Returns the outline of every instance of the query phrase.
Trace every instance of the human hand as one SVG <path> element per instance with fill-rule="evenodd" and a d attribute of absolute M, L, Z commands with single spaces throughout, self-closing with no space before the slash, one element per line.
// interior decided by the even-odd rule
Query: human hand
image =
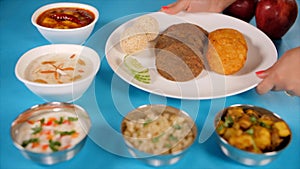
<path fill-rule="evenodd" d="M 264 79 L 257 85 L 256 89 L 259 94 L 264 94 L 271 90 L 277 91 L 282 90 L 286 91 L 289 94 L 300 96 L 300 47 L 299 47 L 291 49 L 285 52 L 282 56 L 273 66 L 266 70 L 257 72 L 256 73 L 258 77 Z"/>
<path fill-rule="evenodd" d="M 227 7 L 231 4 L 237 0 L 234 0 L 190 0 L 177 0 L 177 1 L 173 3 L 166 6 L 163 6 L 161 10 L 166 13 L 171 14 L 175 14 L 181 12 L 179 11 L 194 12 L 221 12 Z"/>

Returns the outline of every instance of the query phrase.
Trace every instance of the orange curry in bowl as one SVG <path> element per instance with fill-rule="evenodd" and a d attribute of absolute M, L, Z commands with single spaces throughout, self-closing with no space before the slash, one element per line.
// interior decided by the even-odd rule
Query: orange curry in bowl
<path fill-rule="evenodd" d="M 54 8 L 47 10 L 39 15 L 36 21 L 38 25 L 50 28 L 63 29 L 70 29 L 83 27 L 87 25 L 88 25 L 95 20 L 95 16 L 94 13 L 86 9 L 74 7 L 62 7 L 60 8 Z"/>
<path fill-rule="evenodd" d="M 253 108 L 245 108 L 237 106 L 238 107 L 230 107 L 224 111 L 220 119 L 217 124 L 216 129 L 217 133 L 223 138 L 231 145 L 242 150 L 248 151 L 254 153 L 264 153 L 268 152 L 277 151 L 281 149 L 286 145 L 287 145 L 291 138 L 291 131 L 286 122 L 281 119 L 273 114 L 260 111 Z"/>

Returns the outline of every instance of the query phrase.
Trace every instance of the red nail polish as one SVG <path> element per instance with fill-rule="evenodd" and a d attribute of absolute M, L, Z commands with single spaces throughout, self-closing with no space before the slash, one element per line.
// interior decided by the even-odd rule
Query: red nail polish
<path fill-rule="evenodd" d="M 167 6 L 162 6 L 162 10 L 166 10 L 170 7 Z"/>
<path fill-rule="evenodd" d="M 265 70 L 263 70 L 255 72 L 258 76 L 259 75 L 265 72 Z"/>

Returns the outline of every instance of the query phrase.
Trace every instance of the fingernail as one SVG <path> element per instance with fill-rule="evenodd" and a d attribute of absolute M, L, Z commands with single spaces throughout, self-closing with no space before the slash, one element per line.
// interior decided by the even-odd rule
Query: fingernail
<path fill-rule="evenodd" d="M 257 74 L 255 75 L 260 75 L 266 72 L 264 71 L 266 70 L 263 70 L 255 72 Z"/>
<path fill-rule="evenodd" d="M 162 6 L 162 10 L 166 10 L 170 7 L 167 6 Z"/>

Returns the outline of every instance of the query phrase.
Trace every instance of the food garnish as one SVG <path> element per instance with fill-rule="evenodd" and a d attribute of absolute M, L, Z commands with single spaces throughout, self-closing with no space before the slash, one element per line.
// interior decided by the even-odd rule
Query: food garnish
<path fill-rule="evenodd" d="M 67 115 L 63 115 L 61 116 L 52 116 L 35 119 L 29 119 L 25 124 L 30 126 L 28 127 L 24 127 L 24 129 L 30 128 L 31 132 L 23 130 L 23 132 L 27 132 L 22 138 L 21 146 L 25 148 L 33 151 L 42 152 L 54 152 L 66 149 L 72 147 L 76 143 L 75 139 L 78 139 L 81 131 L 78 127 L 78 119 L 79 118 Z"/>
<path fill-rule="evenodd" d="M 139 81 L 146 84 L 150 84 L 151 80 L 149 69 L 144 67 L 138 60 L 134 58 L 129 55 L 126 55 L 124 58 L 124 64 L 125 66 L 128 70 L 131 75 L 133 75 L 134 78 Z"/>
<path fill-rule="evenodd" d="M 34 60 L 28 67 L 26 71 L 27 77 L 28 80 L 39 83 L 46 84 L 60 84 L 67 83 L 82 79 L 83 77 L 88 75 L 89 63 L 89 62 L 80 58 L 75 54 L 68 55 L 64 54 L 57 54 L 53 55 L 47 54 L 49 55 L 41 56 L 41 57 Z"/>

